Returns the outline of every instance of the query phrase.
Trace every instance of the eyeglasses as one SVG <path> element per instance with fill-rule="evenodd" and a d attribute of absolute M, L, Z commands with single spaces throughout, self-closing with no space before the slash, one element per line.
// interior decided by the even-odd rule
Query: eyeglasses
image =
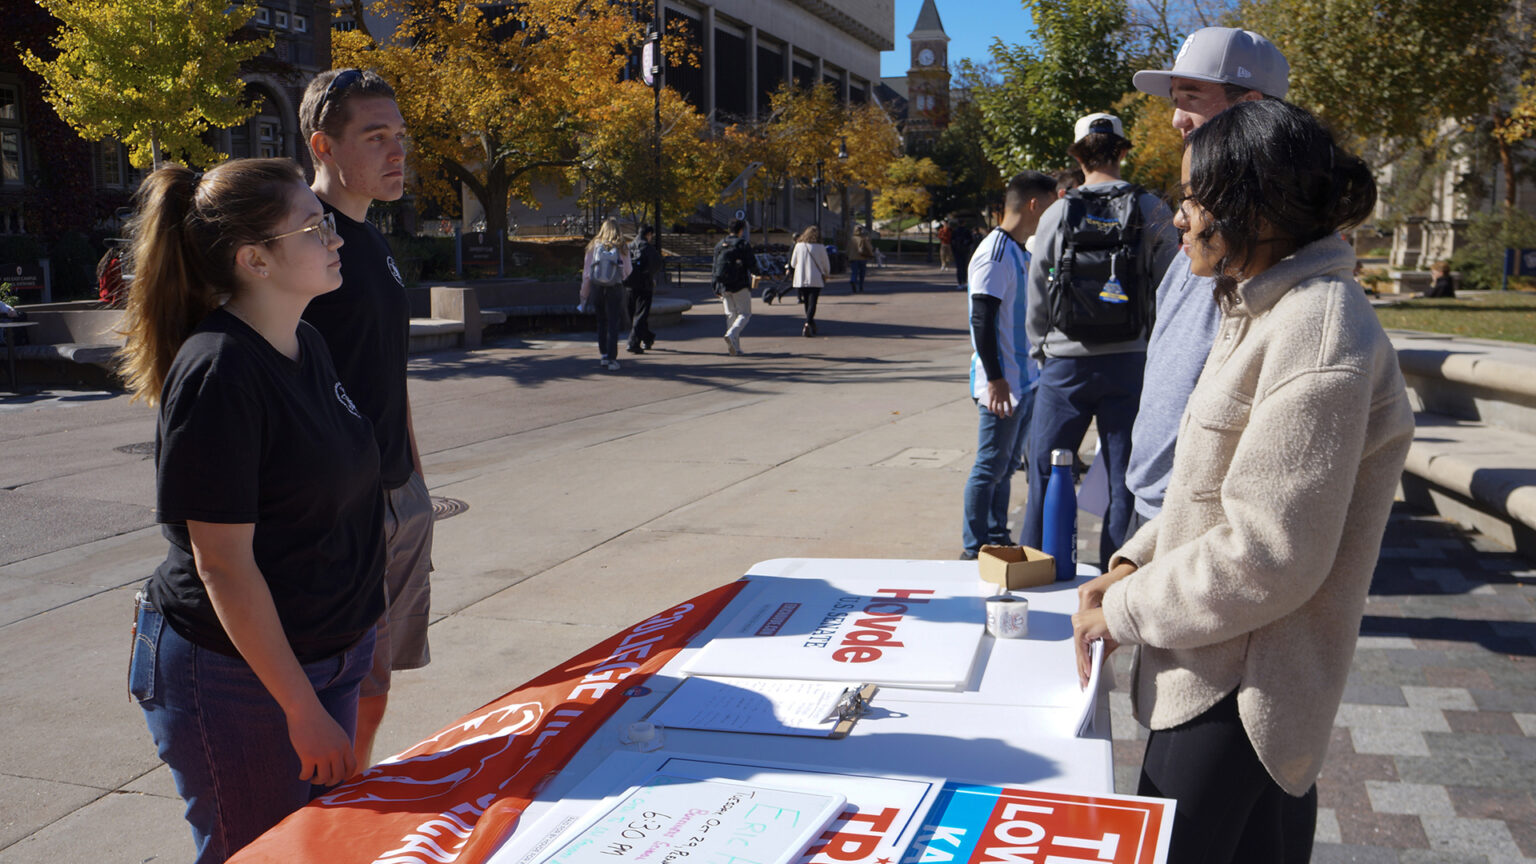
<path fill-rule="evenodd" d="M 326 103 L 334 93 L 343 93 L 352 85 L 362 80 L 363 76 L 362 70 L 355 68 L 349 68 L 337 74 L 328 84 L 320 100 L 316 111 L 317 115 L 323 115 Z"/>
<path fill-rule="evenodd" d="M 323 245 L 328 246 L 336 236 L 335 223 L 335 216 L 333 212 L 328 212 L 315 224 L 266 238 L 261 243 L 270 243 L 287 237 L 314 231 Z"/>

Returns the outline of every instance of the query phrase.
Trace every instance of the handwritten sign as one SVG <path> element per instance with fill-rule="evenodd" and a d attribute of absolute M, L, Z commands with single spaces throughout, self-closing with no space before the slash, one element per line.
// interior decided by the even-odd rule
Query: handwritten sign
<path fill-rule="evenodd" d="M 841 811 L 846 800 L 842 795 L 769 788 L 743 783 L 657 774 L 623 795 L 595 821 L 545 860 L 550 864 L 786 864 L 796 858 Z"/>

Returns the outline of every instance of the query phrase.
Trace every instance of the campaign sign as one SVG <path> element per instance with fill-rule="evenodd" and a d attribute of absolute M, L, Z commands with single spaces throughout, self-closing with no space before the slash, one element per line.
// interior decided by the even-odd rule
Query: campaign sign
<path fill-rule="evenodd" d="M 852 682 L 939 689 L 960 689 L 969 679 L 984 632 L 985 613 L 982 599 L 900 578 L 840 578 L 834 583 L 821 580 L 758 578 L 764 589 L 743 604 L 738 615 L 700 650 L 682 671 L 691 675 L 775 678 Z"/>
<path fill-rule="evenodd" d="M 1174 810 L 1172 800 L 1113 795 L 1077 795 L 1016 788 L 949 783 L 945 787 L 901 864 L 1144 864 L 1165 863 Z"/>

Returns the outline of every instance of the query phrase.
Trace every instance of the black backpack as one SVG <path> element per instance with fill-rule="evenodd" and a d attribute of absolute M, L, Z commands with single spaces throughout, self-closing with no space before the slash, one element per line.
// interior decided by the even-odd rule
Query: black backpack
<path fill-rule="evenodd" d="M 737 237 L 727 237 L 716 246 L 712 275 L 715 286 L 733 292 L 750 286 L 751 271 L 746 259 L 751 252 L 744 239 Z"/>
<path fill-rule="evenodd" d="M 1149 330 L 1152 320 L 1153 288 L 1147 274 L 1142 272 L 1138 253 L 1143 233 L 1142 217 L 1138 202 L 1143 189 L 1133 184 L 1102 190 L 1073 189 L 1067 193 L 1061 227 L 1061 251 L 1048 285 L 1052 327 L 1076 342 L 1088 344 L 1133 340 Z"/>

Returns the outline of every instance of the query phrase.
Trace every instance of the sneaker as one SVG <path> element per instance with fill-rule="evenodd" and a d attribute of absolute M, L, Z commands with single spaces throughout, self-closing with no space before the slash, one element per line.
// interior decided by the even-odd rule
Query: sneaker
<path fill-rule="evenodd" d="M 735 356 L 739 353 L 739 349 L 737 343 L 727 336 L 722 339 L 724 339 L 729 355 Z"/>
<path fill-rule="evenodd" d="M 615 360 L 608 360 L 606 366 L 609 371 L 618 371 L 621 367 L 619 361 Z"/>
<path fill-rule="evenodd" d="M 968 561 L 978 560 L 978 553 L 967 550 L 961 552 L 957 560 Z"/>

